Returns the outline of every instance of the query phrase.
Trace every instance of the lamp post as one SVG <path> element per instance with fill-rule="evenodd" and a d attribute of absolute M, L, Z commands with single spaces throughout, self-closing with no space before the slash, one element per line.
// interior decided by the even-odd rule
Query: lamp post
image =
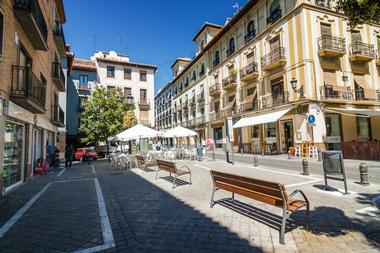
<path fill-rule="evenodd" d="M 304 96 L 303 86 L 301 84 L 301 87 L 297 89 L 297 84 L 298 80 L 294 78 L 292 78 L 292 80 L 290 82 L 291 86 L 294 91 L 294 92 L 299 93 L 301 98 L 305 97 Z"/>

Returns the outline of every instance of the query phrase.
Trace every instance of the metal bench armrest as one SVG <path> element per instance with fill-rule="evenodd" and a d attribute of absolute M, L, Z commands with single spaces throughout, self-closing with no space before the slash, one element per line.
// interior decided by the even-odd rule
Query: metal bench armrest
<path fill-rule="evenodd" d="M 183 165 L 177 169 L 186 168 L 188 170 L 191 175 L 191 172 L 189 168 L 187 167 L 189 166 Z"/>
<path fill-rule="evenodd" d="M 291 198 L 293 198 L 296 194 L 300 193 L 304 199 L 307 204 L 309 204 L 309 202 L 306 196 L 302 190 L 296 189 L 298 190 L 293 191 L 291 194 L 290 193 L 288 197 Z"/>

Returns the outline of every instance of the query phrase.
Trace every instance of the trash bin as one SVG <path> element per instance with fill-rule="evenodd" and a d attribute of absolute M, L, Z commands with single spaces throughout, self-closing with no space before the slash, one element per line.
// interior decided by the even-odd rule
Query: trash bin
<path fill-rule="evenodd" d="M 203 160 L 203 148 L 204 147 L 200 146 L 199 147 L 198 146 L 196 150 L 197 154 L 198 160 L 199 161 Z"/>

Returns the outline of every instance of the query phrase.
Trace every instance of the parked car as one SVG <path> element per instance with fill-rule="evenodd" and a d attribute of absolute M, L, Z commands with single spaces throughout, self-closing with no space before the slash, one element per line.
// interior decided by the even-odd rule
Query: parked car
<path fill-rule="evenodd" d="M 77 160 L 82 161 L 87 158 L 92 158 L 93 160 L 97 160 L 97 152 L 92 148 L 86 147 L 84 148 L 79 148 L 75 151 L 74 155 L 74 159 Z"/>

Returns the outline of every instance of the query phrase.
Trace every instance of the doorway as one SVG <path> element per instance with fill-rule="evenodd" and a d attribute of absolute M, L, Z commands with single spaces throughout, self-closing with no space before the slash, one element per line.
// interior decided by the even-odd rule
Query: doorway
<path fill-rule="evenodd" d="M 282 150 L 285 154 L 286 153 L 288 152 L 290 147 L 294 147 L 294 141 L 293 126 L 293 122 L 291 121 L 284 121 L 283 123 L 282 121 L 283 129 L 283 134 L 282 132 L 283 138 L 283 146 Z"/>

